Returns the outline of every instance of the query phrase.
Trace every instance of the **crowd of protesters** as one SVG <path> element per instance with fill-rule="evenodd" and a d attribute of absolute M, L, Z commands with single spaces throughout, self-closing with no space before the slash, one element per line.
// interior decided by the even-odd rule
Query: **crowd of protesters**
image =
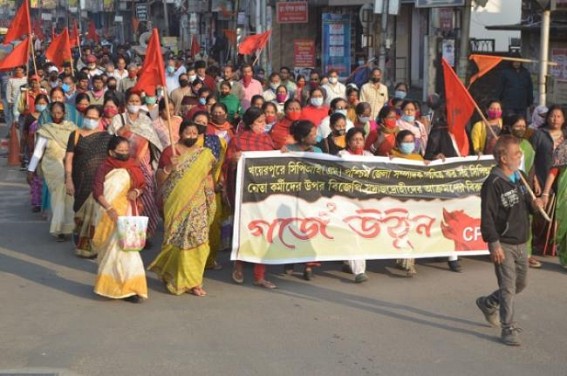
<path fill-rule="evenodd" d="M 29 73 L 23 65 L 6 76 L 3 83 L 6 122 L 19 130 L 22 170 L 26 171 L 30 189 L 31 210 L 50 219 L 50 232 L 58 242 L 73 240 L 77 256 L 96 259 L 100 263 L 94 292 L 105 297 L 138 302 L 148 297 L 144 265 L 138 252 L 122 252 L 116 233 L 116 218 L 137 213 L 149 217 L 147 234 L 149 247 L 157 239 L 156 232 L 162 221 L 164 229 L 161 251 L 148 268 L 159 276 L 170 293 L 204 296 L 203 275 L 206 269 L 216 270 L 222 267 L 216 260 L 218 252 L 230 248 L 228 225 L 234 210 L 236 167 L 242 152 L 281 150 L 285 152 L 307 152 L 411 159 L 423 162 L 461 156 L 447 124 L 443 106 L 435 96 L 429 104 L 410 99 L 408 83 L 398 83 L 391 89 L 385 86 L 380 68 L 366 66 L 364 75 L 353 75 L 343 84 L 337 71 L 320 72 L 313 70 L 308 76 L 294 75 L 288 67 L 282 67 L 266 77 L 257 75 L 250 64 L 220 66 L 213 62 L 191 61 L 182 55 L 167 57 L 165 70 L 166 85 L 141 92 L 134 90 L 141 62 L 128 50 L 120 50 L 115 55 L 104 49 L 96 51 L 86 48 L 75 66 L 67 64 L 61 70 L 48 63 Z M 567 183 L 562 168 L 554 164 L 554 156 L 566 150 L 565 112 L 560 106 L 536 107 L 531 118 L 527 117 L 529 104 L 507 108 L 501 97 L 483 104 L 487 123 L 480 121 L 470 127 L 471 153 L 492 155 L 499 136 L 508 134 L 517 139 L 523 154 L 521 166 L 535 192 L 547 205 L 556 204 L 557 231 L 555 243 L 558 247 L 561 264 L 567 268 L 567 222 L 562 221 Z M 354 281 L 360 283 L 367 280 L 365 261 L 345 261 L 344 270 L 354 275 Z M 277 287 L 266 279 L 266 265 L 254 264 L 254 285 L 270 289 Z M 545 239 L 536 231 L 527 248 L 529 267 L 538 268 L 542 264 L 531 255 L 532 246 L 541 247 Z M 410 276 L 416 275 L 415 259 L 397 260 L 396 265 Z M 243 264 L 236 261 L 231 278 L 238 284 L 244 283 Z M 312 279 L 318 263 L 306 263 L 301 270 L 306 281 Z M 447 262 L 451 271 L 462 272 L 460 262 L 454 257 Z M 293 273 L 294 265 L 284 265 L 284 273 Z"/>

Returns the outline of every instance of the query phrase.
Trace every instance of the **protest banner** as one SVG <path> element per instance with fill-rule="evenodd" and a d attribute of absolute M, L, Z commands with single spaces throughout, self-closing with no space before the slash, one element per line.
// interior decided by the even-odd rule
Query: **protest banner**
<path fill-rule="evenodd" d="M 480 190 L 494 163 L 491 156 L 448 159 L 444 162 L 436 161 L 426 165 L 422 162 L 380 157 L 358 157 L 340 158 L 324 154 L 304 153 L 285 153 L 277 152 L 244 153 L 239 162 L 237 174 L 232 260 L 271 264 L 297 263 L 312 261 L 438 257 L 489 254 L 480 234 Z"/>

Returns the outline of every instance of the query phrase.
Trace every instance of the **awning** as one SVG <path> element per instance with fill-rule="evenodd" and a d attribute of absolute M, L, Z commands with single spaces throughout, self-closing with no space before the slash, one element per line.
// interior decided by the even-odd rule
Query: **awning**
<path fill-rule="evenodd" d="M 517 31 L 532 31 L 537 32 L 541 30 L 541 22 L 537 22 L 529 24 L 521 24 L 495 25 L 485 26 L 485 29 L 490 30 L 494 30 Z M 567 31 L 567 24 L 555 22 L 551 22 L 550 31 Z"/>

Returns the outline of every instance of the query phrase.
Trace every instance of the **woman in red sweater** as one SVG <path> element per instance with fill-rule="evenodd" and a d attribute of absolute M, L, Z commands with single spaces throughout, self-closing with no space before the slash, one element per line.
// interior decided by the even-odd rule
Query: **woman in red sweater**
<path fill-rule="evenodd" d="M 329 107 L 324 105 L 325 98 L 325 94 L 324 89 L 320 88 L 315 88 L 310 91 L 310 95 L 309 104 L 303 108 L 300 119 L 303 120 L 308 120 L 312 122 L 317 127 L 321 124 L 322 120 L 329 115 Z"/>
<path fill-rule="evenodd" d="M 285 145 L 292 144 L 295 142 L 290 133 L 290 128 L 292 123 L 301 117 L 301 109 L 300 102 L 295 99 L 288 99 L 284 105 L 284 114 L 286 115 L 273 126 L 269 133 L 276 149 L 281 149 Z"/>

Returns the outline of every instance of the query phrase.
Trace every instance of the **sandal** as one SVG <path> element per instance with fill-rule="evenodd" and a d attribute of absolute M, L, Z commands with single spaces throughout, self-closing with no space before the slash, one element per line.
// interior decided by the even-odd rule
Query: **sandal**
<path fill-rule="evenodd" d="M 199 297 L 203 297 L 207 295 L 206 291 L 200 287 L 196 287 L 190 290 L 190 292 L 191 294 Z"/>
<path fill-rule="evenodd" d="M 530 268 L 541 268 L 542 266 L 541 262 L 540 262 L 534 258 L 533 257 L 529 257 L 528 259 L 528 263 Z"/>
<path fill-rule="evenodd" d="M 235 283 L 239 284 L 243 284 L 244 280 L 244 278 L 241 271 L 234 269 L 232 273 L 232 278 Z"/>
<path fill-rule="evenodd" d="M 223 268 L 223 266 L 219 263 L 216 261 L 214 261 L 213 265 L 209 267 L 205 268 L 208 270 L 222 270 Z"/>
<path fill-rule="evenodd" d="M 276 285 L 269 281 L 265 280 L 257 280 L 259 281 L 254 281 L 253 285 L 269 289 L 276 289 L 277 287 Z"/>

